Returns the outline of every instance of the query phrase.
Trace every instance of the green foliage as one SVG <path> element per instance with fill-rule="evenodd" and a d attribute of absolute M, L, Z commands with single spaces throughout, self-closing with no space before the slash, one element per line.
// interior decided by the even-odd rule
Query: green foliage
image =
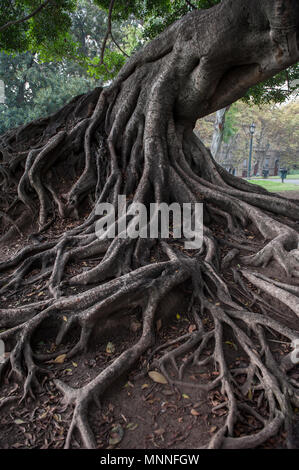
<path fill-rule="evenodd" d="M 59 38 L 64 37 L 71 26 L 71 14 L 76 8 L 76 0 L 60 0 L 59 2 L 50 1 L 49 4 L 38 13 L 27 21 L 12 25 L 0 33 L 0 40 L 1 50 L 12 53 L 30 51 L 37 52 L 41 46 L 45 47 L 46 44 L 51 44 Z M 1 0 L 0 7 L 0 27 L 11 21 L 15 21 L 25 17 L 31 13 L 41 5 L 41 0 L 18 0 L 14 1 L 8 0 Z"/>
<path fill-rule="evenodd" d="M 126 53 L 126 54 L 131 55 L 135 52 L 143 45 L 145 41 L 144 42 L 143 30 L 140 25 L 130 24 L 124 29 L 125 36 L 124 34 L 123 43 L 124 49 Z"/>
<path fill-rule="evenodd" d="M 282 103 L 291 97 L 298 93 L 299 73 L 299 64 L 295 64 L 294 66 L 288 68 L 288 70 L 280 72 L 280 73 L 262 83 L 257 84 L 249 90 L 243 98 L 246 103 L 251 104 L 260 105 L 272 103 Z"/>
<path fill-rule="evenodd" d="M 0 49 L 1 53 L 0 78 L 6 82 L 6 105 L 0 105 L 1 120 L 0 133 L 6 129 L 49 112 L 74 95 L 87 90 L 99 80 L 103 83 L 113 79 L 127 60 L 127 56 L 132 54 L 146 42 L 154 38 L 168 26 L 196 7 L 204 9 L 217 4 L 221 0 L 115 0 L 113 8 L 112 19 L 113 37 L 109 37 L 104 56 L 104 63 L 100 63 L 103 40 L 107 30 L 108 13 L 111 0 L 50 0 L 48 5 L 29 20 L 12 25 L 0 33 Z M 281 103 L 288 99 L 297 88 L 295 84 L 299 77 L 299 66 L 296 65 L 248 91 L 243 100 L 250 104 L 262 104 L 272 102 Z M 15 21 L 23 18 L 31 13 L 42 4 L 44 0 L 0 0 L 0 27 L 11 21 Z M 236 131 L 236 119 L 233 106 L 226 119 L 224 140 L 229 141 Z"/>
<path fill-rule="evenodd" d="M 236 110 L 237 112 L 237 107 L 234 103 L 230 108 L 225 117 L 225 122 L 223 136 L 223 142 L 228 143 L 231 138 L 237 131 L 238 122 L 237 115 Z"/>
<path fill-rule="evenodd" d="M 88 74 L 92 77 L 96 78 L 100 78 L 105 82 L 113 79 L 121 69 L 125 62 L 125 56 L 117 51 L 111 51 L 107 49 L 104 56 L 104 63 L 100 65 L 100 58 L 96 57 L 89 61 L 87 68 Z"/>
<path fill-rule="evenodd" d="M 152 39 L 163 31 L 168 26 L 182 17 L 192 10 L 192 7 L 184 0 L 178 0 L 156 1 L 152 0 L 149 4 L 155 4 L 155 9 L 151 10 L 147 8 L 144 27 L 144 37 L 147 39 Z M 221 2 L 219 0 L 195 0 L 189 2 L 195 7 L 199 9 L 207 9 Z"/>
<path fill-rule="evenodd" d="M 14 57 L 8 55 L 0 51 L 0 79 L 3 79 L 5 83 L 5 103 L 0 105 L 0 134 L 13 127 L 29 122 L 42 116 L 46 116 L 54 112 L 75 96 L 81 93 L 84 93 L 96 86 L 97 82 L 81 72 L 79 68 L 72 65 L 68 66 L 65 64 L 45 64 L 38 62 L 37 58 L 29 53 L 18 54 Z"/>

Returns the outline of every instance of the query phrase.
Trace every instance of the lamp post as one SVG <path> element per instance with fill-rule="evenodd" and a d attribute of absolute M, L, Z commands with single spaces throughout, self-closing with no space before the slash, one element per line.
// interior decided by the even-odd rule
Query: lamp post
<path fill-rule="evenodd" d="M 252 177 L 251 176 L 251 164 L 252 158 L 253 140 L 253 134 L 254 136 L 256 126 L 255 123 L 252 123 L 250 126 L 250 151 L 249 155 L 248 172 L 248 178 Z"/>

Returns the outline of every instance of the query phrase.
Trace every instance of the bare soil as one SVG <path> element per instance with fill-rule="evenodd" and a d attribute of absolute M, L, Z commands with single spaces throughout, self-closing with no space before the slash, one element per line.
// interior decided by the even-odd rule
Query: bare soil
<path fill-rule="evenodd" d="M 90 423 L 95 433 L 99 449 L 190 449 L 199 448 L 208 443 L 211 437 L 222 425 L 226 415 L 226 409 L 212 410 L 223 402 L 224 398 L 219 391 L 203 392 L 192 386 L 199 378 L 207 380 L 217 374 L 210 365 L 200 370 L 187 369 L 186 378 L 191 384 L 179 388 L 154 382 L 144 371 L 156 369 L 148 366 L 151 350 L 146 355 L 142 357 L 131 373 L 115 383 L 103 396 L 100 409 L 92 408 L 90 412 Z M 41 389 L 34 400 L 30 397 L 20 404 L 23 389 L 6 381 L 0 392 L 0 399 L 11 396 L 13 401 L 0 410 L 0 448 L 5 449 L 58 449 L 63 448 L 73 409 L 65 408 L 61 396 L 54 385 L 53 379 L 58 378 L 76 388 L 82 386 L 96 376 L 105 366 L 138 338 L 141 326 L 138 311 L 132 311 L 127 325 L 107 324 L 105 335 L 101 334 L 101 344 L 97 340 L 96 333 L 89 351 L 84 358 L 80 355 L 59 364 L 50 361 L 44 366 L 48 374 L 44 376 Z M 173 294 L 161 308 L 168 308 L 168 320 L 162 323 L 158 315 L 156 327 L 157 346 L 185 334 L 193 328 L 192 321 L 185 312 L 184 302 L 188 297 L 188 286 L 184 292 Z M 78 340 L 78 333 L 75 329 L 69 337 L 69 344 L 64 345 L 64 349 L 55 346 L 55 325 L 51 324 L 42 328 L 34 339 L 35 350 L 39 352 L 57 352 L 57 357 L 62 355 L 66 346 L 69 347 Z M 16 295 L 1 297 L 0 308 L 42 300 L 49 296 L 44 282 L 37 285 L 32 285 L 25 289 L 21 299 Z M 242 365 L 242 350 L 232 343 L 227 331 L 225 346 L 230 357 L 230 368 Z M 247 423 L 240 425 L 236 428 L 236 436 L 242 436 L 259 429 L 259 423 L 251 416 Z M 48 239 L 53 239 L 75 222 L 69 221 L 64 225 L 58 221 L 44 236 Z M 264 295 L 265 299 L 277 310 L 283 313 L 286 324 L 291 325 L 292 316 L 283 305 Z M 278 436 L 267 441 L 262 448 L 285 448 L 283 429 Z M 22 247 L 26 242 L 26 235 L 3 250 L 2 256 L 7 257 Z M 274 355 L 285 355 L 288 351 L 288 346 L 278 337 L 276 342 L 272 342 Z M 284 272 L 270 264 L 268 274 L 283 280 Z M 299 199 L 299 192 L 283 195 Z M 232 289 L 236 287 L 228 275 L 227 279 Z M 204 320 L 208 326 L 211 319 L 207 316 Z M 294 377 L 298 379 L 299 372 L 293 371 Z M 74 445 L 80 447 L 79 441 Z"/>

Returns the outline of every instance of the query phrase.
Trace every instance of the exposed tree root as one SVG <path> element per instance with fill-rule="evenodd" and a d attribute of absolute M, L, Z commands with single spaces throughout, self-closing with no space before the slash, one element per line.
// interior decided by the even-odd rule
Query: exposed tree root
<path fill-rule="evenodd" d="M 48 279 L 49 300 L 0 310 L 0 337 L 10 349 L 10 355 L 0 367 L 0 379 L 7 375 L 23 384 L 23 401 L 38 388 L 43 362 L 53 359 L 55 353 L 39 354 L 33 348 L 33 337 L 47 320 L 59 325 L 55 344 L 62 346 L 73 326 L 80 328 L 80 337 L 75 345 L 64 350 L 67 358 L 84 353 L 94 332 L 100 335 L 105 321 L 122 312 L 123 322 L 131 308 L 139 307 L 142 312 L 142 332 L 140 338 L 82 388 L 74 389 L 58 380 L 55 384 L 74 411 L 65 446 L 71 447 L 74 432 L 79 431 L 83 447 L 97 447 L 87 414 L 92 403 L 100 404 L 101 396 L 107 388 L 134 365 L 142 355 L 150 355 L 151 367 L 158 366 L 170 384 L 183 385 L 187 367 L 194 367 L 201 372 L 214 365 L 214 374 L 210 380 L 199 380 L 194 386 L 207 392 L 216 389 L 221 393 L 226 416 L 222 426 L 207 446 L 211 448 L 251 448 L 261 445 L 285 426 L 288 447 L 295 445 L 292 433 L 293 407 L 299 407 L 299 384 L 289 373 L 295 365 L 289 359 L 277 359 L 270 348 L 272 338 L 281 337 L 290 344 L 299 339 L 298 309 L 299 245 L 299 234 L 290 221 L 299 220 L 299 205 L 232 176 L 219 167 L 209 152 L 192 132 L 198 114 L 203 116 L 239 98 L 250 85 L 271 75 L 278 66 L 270 61 L 274 46 L 268 30 L 260 32 L 264 51 L 251 47 L 247 66 L 243 61 L 246 37 L 237 45 L 234 32 L 242 22 L 229 26 L 228 37 L 232 37 L 230 56 L 235 58 L 228 71 L 222 55 L 223 39 L 215 37 L 215 49 L 210 59 L 200 44 L 197 32 L 205 23 L 222 21 L 226 2 L 222 2 L 211 14 L 195 11 L 175 24 L 164 34 L 131 59 L 111 86 L 76 98 L 55 115 L 9 132 L 0 138 L 0 207 L 8 226 L 10 222 L 21 230 L 20 221 L 24 214 L 37 220 L 37 231 L 31 243 L 14 256 L 0 263 L 1 294 L 21 293 L 27 286 Z M 98 238 L 96 202 L 111 202 L 117 210 L 119 194 L 125 195 L 129 207 L 133 204 L 204 202 L 203 246 L 197 250 L 185 250 L 182 239 L 174 240 L 123 238 L 122 232 L 111 239 Z M 188 307 L 197 329 L 168 343 L 156 345 L 155 313 L 163 299 L 186 281 L 193 286 Z M 88 201 L 91 207 L 89 216 L 79 225 L 53 240 L 41 240 L 55 217 L 80 219 Z M 286 305 L 293 314 L 293 329 L 272 317 L 281 313 L 265 301 L 260 293 L 248 288 L 248 282 Z M 236 368 L 228 357 L 224 337 L 228 331 L 231 337 L 231 344 L 242 351 L 245 363 Z M 282 269 L 289 281 L 281 282 L 264 276 L 260 271 L 271 262 Z M 240 438 L 235 435 L 236 424 L 247 420 L 251 415 L 257 423 L 255 430 Z M 285 53 L 278 67 L 283 68 L 296 60 Z M 123 227 L 124 215 L 117 213 L 117 227 Z M 68 295 L 67 288 L 77 285 L 79 293 Z M 92 267 L 79 271 L 86 261 L 93 261 Z M 261 22 L 260 28 L 270 28 L 272 19 L 268 24 Z M 67 268 L 76 264 L 76 270 L 70 274 Z M 220 64 L 216 74 L 214 63 L 218 60 Z M 4 227 L 3 234 L 6 241 L 9 233 Z M 228 281 L 229 276 L 234 279 L 234 286 Z M 129 228 L 135 223 L 130 218 Z"/>

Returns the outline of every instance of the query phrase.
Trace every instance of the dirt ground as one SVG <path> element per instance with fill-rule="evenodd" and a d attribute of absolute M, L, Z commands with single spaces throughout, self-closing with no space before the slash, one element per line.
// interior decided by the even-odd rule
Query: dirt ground
<path fill-rule="evenodd" d="M 185 379 L 188 384 L 176 387 L 154 381 L 148 373 L 156 370 L 150 357 L 152 351 L 147 352 L 129 375 L 125 376 L 106 392 L 101 401 L 102 409 L 90 408 L 90 422 L 96 436 L 99 449 L 193 449 L 205 446 L 224 421 L 227 409 L 218 407 L 225 399 L 219 389 L 205 394 L 196 387 L 196 383 L 199 379 L 204 382 L 218 373 L 210 366 L 197 370 L 191 366 L 186 369 Z M 27 449 L 55 449 L 63 447 L 72 412 L 71 407 L 65 408 L 60 394 L 55 387 L 52 379 L 59 378 L 74 387 L 81 386 L 97 375 L 101 370 L 139 337 L 141 325 L 138 311 L 131 311 L 130 321 L 120 327 L 116 324 L 107 324 L 104 332 L 99 337 L 95 334 L 89 352 L 83 357 L 79 356 L 67 361 L 58 362 L 50 361 L 44 365 L 47 374 L 42 377 L 41 388 L 34 400 L 30 398 L 20 404 L 22 389 L 6 378 L 0 390 L 0 448 Z M 188 286 L 179 295 L 173 294 L 170 304 L 160 307 L 169 309 L 168 321 L 162 321 L 158 317 L 156 325 L 157 346 L 191 331 L 194 327 L 192 319 L 183 308 L 182 296 L 187 296 Z M 56 325 L 45 326 L 33 340 L 36 352 L 57 352 L 57 358 L 64 354 L 64 350 L 76 342 L 78 333 L 75 329 L 68 338 L 69 343 L 59 348 L 54 343 Z M 47 290 L 44 282 L 39 285 L 30 285 L 23 292 L 22 298 L 16 295 L 1 297 L 0 308 L 27 303 L 47 298 Z M 225 345 L 230 361 L 230 367 L 242 366 L 244 359 L 243 352 L 231 339 L 227 332 Z M 259 423 L 251 416 L 246 423 L 238 424 L 235 435 L 240 436 L 259 430 Z M 262 448 L 285 448 L 284 430 L 280 434 L 265 443 Z M 277 341 L 272 342 L 274 355 L 283 355 L 289 351 L 288 345 L 282 342 L 283 338 L 277 337 Z M 286 324 L 290 324 L 291 316 L 285 307 L 268 297 L 267 301 L 278 311 L 282 312 Z M 1 253 L 4 258 L 19 249 L 26 240 L 21 240 Z M 284 274 L 270 265 L 267 273 L 282 278 Z M 1 408 L 1 399 L 10 395 L 12 402 Z M 284 196 L 299 199 L 299 192 L 283 192 Z M 49 238 L 62 230 L 62 226 L 56 225 L 49 234 Z M 204 320 L 207 329 L 212 328 L 208 315 Z M 250 404 L 254 403 L 255 397 L 248 397 Z M 294 377 L 299 378 L 299 371 L 293 371 Z M 80 448 L 80 442 L 74 442 L 74 447 Z M 234 288 L 232 279 L 230 288 Z M 299 325 L 292 326 L 299 329 Z"/>
<path fill-rule="evenodd" d="M 281 194 L 279 195 L 283 196 L 287 198 L 294 199 L 298 200 L 299 198 L 299 191 L 284 191 L 277 194 Z"/>

